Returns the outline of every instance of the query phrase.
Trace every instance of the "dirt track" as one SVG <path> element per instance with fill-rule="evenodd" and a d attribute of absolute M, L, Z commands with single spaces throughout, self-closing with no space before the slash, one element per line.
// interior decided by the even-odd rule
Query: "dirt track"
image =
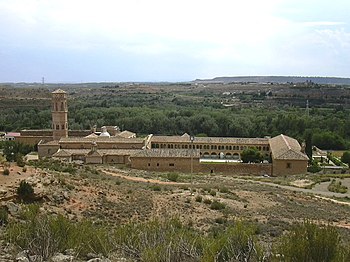
<path fill-rule="evenodd" d="M 140 177 L 134 177 L 120 174 L 120 173 L 113 172 L 105 170 L 100 170 L 103 172 L 108 175 L 109 175 L 122 178 L 130 181 L 137 182 L 149 183 L 167 185 L 190 185 L 190 183 L 177 182 L 165 181 L 158 180 L 154 179 L 147 179 Z"/>

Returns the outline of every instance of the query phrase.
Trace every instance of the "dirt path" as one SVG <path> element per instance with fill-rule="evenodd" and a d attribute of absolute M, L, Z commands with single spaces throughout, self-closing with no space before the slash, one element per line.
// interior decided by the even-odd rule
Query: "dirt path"
<path fill-rule="evenodd" d="M 120 173 L 113 172 L 105 170 L 100 170 L 103 172 L 108 175 L 109 175 L 122 178 L 130 181 L 137 182 L 149 183 L 167 185 L 190 185 L 190 183 L 176 182 L 167 181 L 163 181 L 155 179 L 147 179 L 140 177 L 134 177 L 120 174 Z"/>
<path fill-rule="evenodd" d="M 276 184 L 269 182 L 242 179 L 238 178 L 227 177 L 223 177 L 223 180 L 227 179 L 232 180 L 243 182 L 254 183 L 285 189 L 290 191 L 294 191 L 313 194 L 322 199 L 329 200 L 335 203 L 344 204 L 350 206 L 350 203 L 332 199 L 331 197 L 335 197 L 344 198 L 349 194 L 343 194 L 331 192 L 327 192 L 301 188 Z M 135 182 L 140 182 L 167 185 L 190 185 L 190 183 L 163 181 L 155 179 L 146 179 L 141 177 L 137 177 L 129 176 L 118 173 L 105 170 L 100 170 L 106 174 L 124 179 Z"/>
<path fill-rule="evenodd" d="M 233 180 L 244 182 L 249 182 L 254 183 L 276 187 L 292 191 L 302 192 L 306 193 L 310 193 L 315 195 L 319 195 L 327 198 L 330 199 L 329 197 L 333 197 L 344 198 L 349 196 L 349 193 L 345 194 L 337 193 L 333 192 L 329 192 L 321 191 L 310 189 L 301 188 L 290 186 L 275 184 L 270 182 L 266 182 L 253 180 L 249 180 L 237 178 L 230 178 Z M 350 203 L 346 202 L 339 201 L 336 203 L 341 203 L 348 204 Z"/>

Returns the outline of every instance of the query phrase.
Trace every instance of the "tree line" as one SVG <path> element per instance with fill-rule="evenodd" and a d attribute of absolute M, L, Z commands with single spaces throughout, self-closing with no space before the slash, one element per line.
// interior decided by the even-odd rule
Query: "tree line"
<path fill-rule="evenodd" d="M 247 108 L 226 108 L 213 106 L 188 104 L 179 106 L 172 103 L 166 105 L 161 99 L 158 104 L 135 106 L 124 106 L 109 104 L 103 104 L 103 100 L 86 98 L 81 101 L 69 101 L 69 129 L 89 129 L 93 126 L 117 125 L 123 130 L 131 130 L 140 135 L 152 134 L 179 135 L 186 133 L 202 136 L 245 137 L 255 137 L 274 136 L 282 133 L 296 138 L 300 141 L 304 141 L 308 132 L 312 133 L 312 143 L 323 149 L 348 149 L 350 138 L 350 117 L 349 110 L 345 109 L 340 110 L 315 108 L 311 110 L 309 117 L 304 109 L 294 108 L 288 108 L 284 109 L 255 107 Z M 0 131 L 12 131 L 24 129 L 51 129 L 51 112 L 49 106 L 43 110 L 34 108 L 29 110 L 20 107 L 11 109 L 0 115 Z"/>

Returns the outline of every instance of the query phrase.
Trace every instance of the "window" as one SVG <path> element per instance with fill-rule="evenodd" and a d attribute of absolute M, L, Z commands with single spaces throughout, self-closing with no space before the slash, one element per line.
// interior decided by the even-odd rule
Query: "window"
<path fill-rule="evenodd" d="M 287 163 L 286 166 L 289 170 L 292 166 L 291 163 Z"/>
<path fill-rule="evenodd" d="M 59 125 L 56 125 L 56 130 L 59 130 Z"/>
<path fill-rule="evenodd" d="M 174 163 L 169 163 L 169 166 L 174 166 Z"/>
<path fill-rule="evenodd" d="M 152 164 L 148 163 L 148 167 L 150 167 L 150 165 Z"/>
<path fill-rule="evenodd" d="M 159 166 L 159 163 L 157 163 L 157 166 Z"/>

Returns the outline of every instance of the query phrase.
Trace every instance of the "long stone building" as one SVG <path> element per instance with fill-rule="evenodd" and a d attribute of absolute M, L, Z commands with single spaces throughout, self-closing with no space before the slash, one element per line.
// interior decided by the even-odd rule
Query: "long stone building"
<path fill-rule="evenodd" d="M 86 130 L 68 130 L 68 114 L 67 93 L 62 90 L 57 90 L 52 93 L 52 130 L 25 130 L 22 137 L 23 141 L 38 141 L 38 153 L 40 158 L 50 157 L 67 161 L 81 161 L 87 164 L 127 164 L 133 168 L 147 170 L 213 173 L 238 174 L 253 174 L 260 175 L 264 174 L 280 176 L 306 173 L 307 169 L 308 159 L 297 140 L 282 134 L 272 138 L 241 138 L 219 137 L 193 137 L 186 134 L 179 136 L 160 136 L 151 134 L 143 138 L 137 138 L 135 133 L 128 131 L 120 131 L 117 126 L 105 126 L 100 129 Z M 255 147 L 267 158 L 271 158 L 272 163 L 246 164 L 240 162 L 241 154 L 246 148 Z"/>

